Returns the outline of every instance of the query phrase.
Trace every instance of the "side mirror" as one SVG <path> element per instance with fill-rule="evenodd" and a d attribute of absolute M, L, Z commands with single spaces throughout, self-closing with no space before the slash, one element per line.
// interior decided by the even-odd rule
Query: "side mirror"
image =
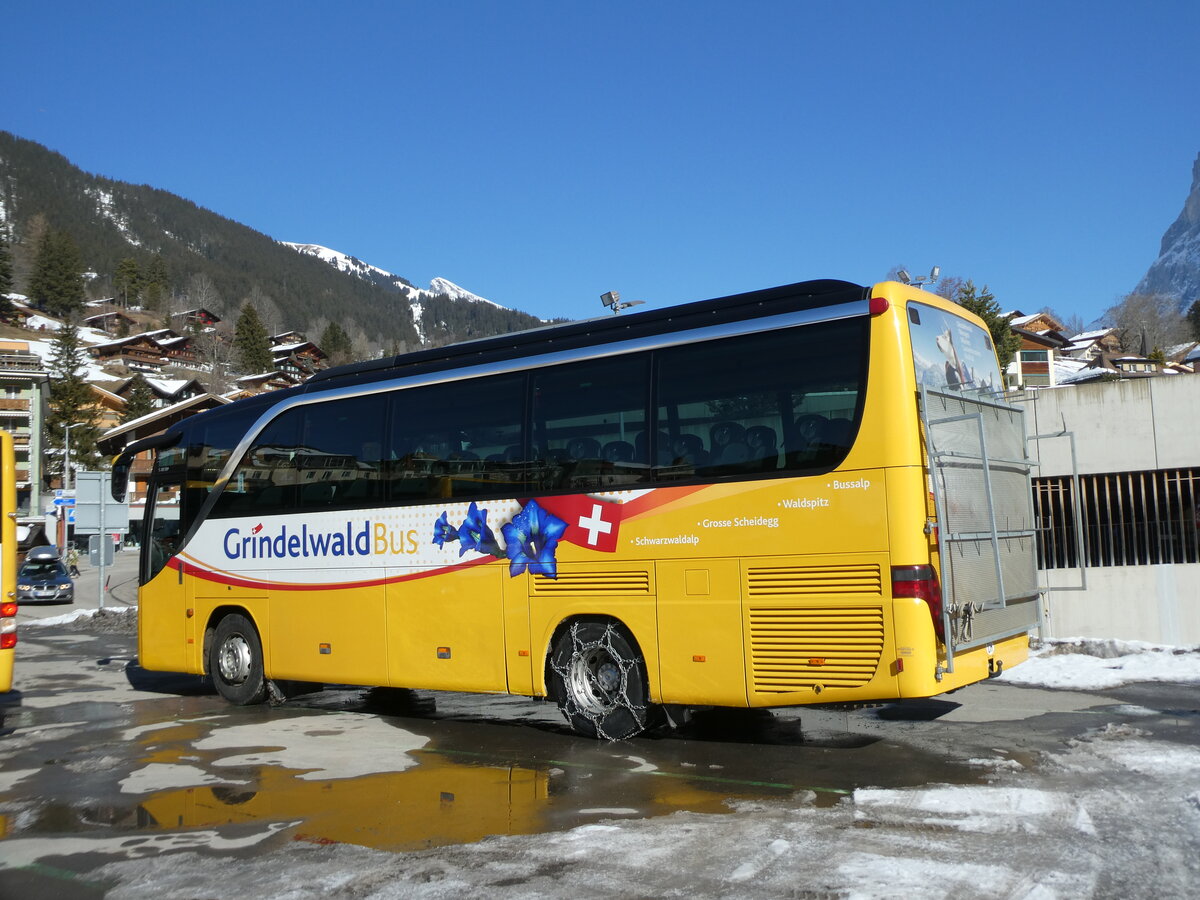
<path fill-rule="evenodd" d="M 123 503 L 126 498 L 131 459 L 123 454 L 113 465 L 111 473 L 111 493 L 114 500 L 119 503 Z"/>

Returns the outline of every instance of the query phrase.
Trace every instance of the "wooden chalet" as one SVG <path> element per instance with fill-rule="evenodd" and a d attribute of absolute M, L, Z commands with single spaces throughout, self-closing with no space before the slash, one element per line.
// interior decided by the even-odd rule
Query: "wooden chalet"
<path fill-rule="evenodd" d="M 213 328 L 222 321 L 220 317 L 206 308 L 198 307 L 177 313 L 173 313 L 170 317 L 173 323 L 177 323 L 181 330 L 197 332 Z"/>
<path fill-rule="evenodd" d="M 100 364 L 111 363 L 119 363 L 134 369 L 151 370 L 160 370 L 167 362 L 166 352 L 158 341 L 149 333 L 130 336 L 91 346 L 88 351 Z"/>
<path fill-rule="evenodd" d="M 94 411 L 97 427 L 103 431 L 117 426 L 127 406 L 127 400 L 114 391 L 115 384 L 111 382 L 100 384 L 89 381 L 88 385 L 92 394 L 91 401 L 87 404 Z"/>
<path fill-rule="evenodd" d="M 1017 310 L 1006 314 L 1010 329 L 1020 340 L 1019 349 L 1004 375 L 1009 388 L 1043 387 L 1055 385 L 1055 360 L 1071 342 L 1062 332 L 1063 325 L 1049 313 L 1041 312 L 1027 316 Z"/>
<path fill-rule="evenodd" d="M 279 370 L 274 371 L 246 376 L 236 379 L 234 383 L 240 396 L 251 395 L 267 391 L 283 389 L 302 383 L 303 379 L 295 375 Z"/>
<path fill-rule="evenodd" d="M 195 379 L 178 379 L 174 380 L 142 376 L 143 379 L 154 395 L 154 405 L 159 408 L 164 408 L 206 393 L 205 387 Z M 121 383 L 113 392 L 127 400 L 133 390 L 135 379 L 131 378 Z"/>
<path fill-rule="evenodd" d="M 163 338 L 158 341 L 164 351 L 169 365 L 176 365 L 186 367 L 194 367 L 200 363 L 200 357 L 192 337 L 185 335 L 176 337 Z"/>
<path fill-rule="evenodd" d="M 1102 354 L 1114 355 L 1121 353 L 1121 344 L 1117 328 L 1108 328 L 1081 333 L 1071 337 L 1070 343 L 1064 350 L 1064 355 L 1077 359 L 1094 360 Z"/>
<path fill-rule="evenodd" d="M 123 332 L 127 334 L 137 326 L 136 320 L 119 310 L 114 309 L 90 316 L 83 319 L 83 326 L 115 335 Z"/>
<path fill-rule="evenodd" d="M 271 348 L 276 369 L 304 380 L 317 371 L 328 368 L 328 356 L 311 341 L 304 341 L 299 343 L 278 345 Z"/>

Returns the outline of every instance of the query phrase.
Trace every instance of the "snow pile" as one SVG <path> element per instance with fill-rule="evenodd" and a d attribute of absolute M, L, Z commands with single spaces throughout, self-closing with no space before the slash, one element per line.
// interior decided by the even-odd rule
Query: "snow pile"
<path fill-rule="evenodd" d="M 137 608 L 115 607 L 106 607 L 102 609 L 77 609 L 58 616 L 22 621 L 19 627 L 21 631 L 37 627 L 67 625 L 71 631 L 99 634 L 119 633 L 124 634 L 137 634 Z"/>
<path fill-rule="evenodd" d="M 1026 662 L 1004 672 L 1001 679 L 1008 683 L 1059 689 L 1100 691 L 1123 685 L 1142 682 L 1200 683 L 1200 646 L 1174 647 L 1151 644 L 1146 642 L 1072 638 L 1039 641 Z"/>

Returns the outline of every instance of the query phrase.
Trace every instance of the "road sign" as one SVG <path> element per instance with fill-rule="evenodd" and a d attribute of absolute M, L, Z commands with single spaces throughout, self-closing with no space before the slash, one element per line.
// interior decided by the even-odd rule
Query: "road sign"
<path fill-rule="evenodd" d="M 114 558 L 114 543 L 111 536 L 95 534 L 89 537 L 89 563 L 95 567 L 112 565 Z M 101 551 L 105 556 L 101 562 Z"/>
<path fill-rule="evenodd" d="M 76 533 L 81 534 L 108 532 L 127 532 L 129 522 L 128 503 L 119 503 L 112 498 L 110 489 L 111 475 L 107 472 L 86 472 L 78 472 L 76 484 L 77 493 L 76 514 Z"/>
<path fill-rule="evenodd" d="M 55 507 L 74 507 L 76 504 L 76 498 L 72 497 L 56 497 L 52 502 Z"/>

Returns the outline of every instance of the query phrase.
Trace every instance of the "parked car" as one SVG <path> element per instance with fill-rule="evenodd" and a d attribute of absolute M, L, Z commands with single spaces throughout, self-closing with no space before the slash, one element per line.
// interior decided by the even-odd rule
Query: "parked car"
<path fill-rule="evenodd" d="M 38 601 L 73 603 L 74 597 L 74 584 L 58 554 L 57 549 L 52 547 L 40 547 L 30 550 L 17 574 L 17 598 L 19 603 Z"/>

